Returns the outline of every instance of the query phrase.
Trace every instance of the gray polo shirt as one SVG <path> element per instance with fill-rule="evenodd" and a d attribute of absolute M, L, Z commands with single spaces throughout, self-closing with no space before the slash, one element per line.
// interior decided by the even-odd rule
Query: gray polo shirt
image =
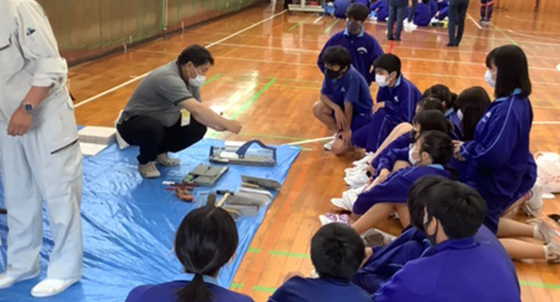
<path fill-rule="evenodd" d="M 128 102 L 119 121 L 121 123 L 132 117 L 140 115 L 147 116 L 157 120 L 165 127 L 170 127 L 179 121 L 181 108 L 180 103 L 188 99 L 194 98 L 200 102 L 200 92 L 198 87 L 191 86 L 182 79 L 180 72 L 179 65 L 174 61 L 160 67 L 151 72 L 142 80 L 133 93 Z"/>

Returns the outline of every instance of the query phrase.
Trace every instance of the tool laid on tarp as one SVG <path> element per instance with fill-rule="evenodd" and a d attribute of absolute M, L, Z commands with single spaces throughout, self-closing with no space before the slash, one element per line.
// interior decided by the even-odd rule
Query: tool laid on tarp
<path fill-rule="evenodd" d="M 281 184 L 275 180 L 255 177 L 243 175 L 241 177 L 243 186 L 246 187 L 259 189 L 260 188 L 270 190 L 278 190 L 281 188 Z"/>
<path fill-rule="evenodd" d="M 200 164 L 183 179 L 183 183 L 191 183 L 197 186 L 201 186 L 212 187 L 228 170 L 228 166 L 211 166 Z"/>
<path fill-rule="evenodd" d="M 245 143 L 235 142 L 227 142 L 223 147 L 211 146 L 210 150 L 209 159 L 212 163 L 245 165 L 268 166 L 276 166 L 276 149 L 272 147 L 267 146 L 258 140 L 253 140 Z M 261 148 L 250 148 L 254 145 L 256 145 Z"/>
<path fill-rule="evenodd" d="M 169 191 L 174 191 L 176 196 L 182 201 L 193 202 L 195 201 L 193 195 L 192 191 L 194 190 L 195 186 L 194 184 L 185 182 L 179 183 L 168 181 L 163 181 L 162 184 L 167 186 L 169 186 L 165 189 Z"/>

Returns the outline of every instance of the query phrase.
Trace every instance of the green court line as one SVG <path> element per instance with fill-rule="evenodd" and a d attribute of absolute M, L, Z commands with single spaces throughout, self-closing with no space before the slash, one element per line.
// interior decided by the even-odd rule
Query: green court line
<path fill-rule="evenodd" d="M 301 25 L 308 19 L 309 19 L 309 18 L 314 16 L 315 15 L 311 14 L 303 20 L 289 28 L 288 31 L 289 32 L 293 31 L 293 30 Z"/>
<path fill-rule="evenodd" d="M 512 39 L 504 32 L 497 26 L 494 23 L 490 22 L 491 25 L 499 32 L 508 40 L 513 44 L 515 45 L 519 45 Z"/>
<path fill-rule="evenodd" d="M 519 283 L 522 286 L 536 287 L 548 289 L 560 289 L 560 285 L 543 283 L 533 282 L 529 282 L 520 280 Z"/>
<path fill-rule="evenodd" d="M 247 251 L 247 252 L 251 252 L 260 253 L 261 251 L 261 249 L 249 247 Z"/>
<path fill-rule="evenodd" d="M 276 80 L 275 78 L 272 78 L 265 86 L 254 95 L 234 113 L 231 117 L 231 119 L 235 119 L 262 95 Z"/>
<path fill-rule="evenodd" d="M 201 87 L 205 85 L 214 81 L 220 77 L 221 77 L 221 75 L 223 74 L 219 73 L 209 79 L 206 80 L 201 86 Z"/>
<path fill-rule="evenodd" d="M 340 19 L 337 18 L 334 22 L 333 20 L 333 23 L 328 27 L 327 28 L 324 32 L 326 34 L 328 34 L 330 31 L 334 26 Z"/>
<path fill-rule="evenodd" d="M 252 287 L 253 291 L 260 292 L 274 293 L 276 289 L 277 288 L 266 287 L 258 286 L 254 286 Z"/>
<path fill-rule="evenodd" d="M 241 289 L 243 288 L 243 284 L 235 283 L 231 283 L 230 288 L 231 289 Z"/>
<path fill-rule="evenodd" d="M 303 259 L 310 259 L 310 255 L 308 254 L 302 254 L 294 253 L 283 251 L 275 251 L 271 250 L 269 253 L 270 255 L 279 256 L 296 258 Z"/>

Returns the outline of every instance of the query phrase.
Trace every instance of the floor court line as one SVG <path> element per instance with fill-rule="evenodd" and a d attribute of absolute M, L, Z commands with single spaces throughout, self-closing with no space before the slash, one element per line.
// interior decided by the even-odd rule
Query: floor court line
<path fill-rule="evenodd" d="M 74 105 L 75 109 L 82 106 L 119 89 L 137 81 L 147 76 L 151 71 L 150 71 L 137 77 L 109 89 L 96 95 Z M 232 38 L 257 26 L 264 23 L 269 21 L 283 14 L 287 11 L 285 10 L 282 11 L 262 20 L 247 27 L 217 41 L 211 43 L 205 46 L 206 48 L 210 48 L 222 42 Z"/>
<path fill-rule="evenodd" d="M 320 138 L 310 139 L 284 144 L 290 146 L 294 146 L 304 144 L 316 142 L 320 142 L 330 140 L 334 139 L 333 138 L 333 136 L 327 136 L 329 137 L 324 137 Z"/>
<path fill-rule="evenodd" d="M 544 21 L 531 20 L 516 18 L 509 16 L 511 15 L 506 15 L 506 18 L 518 21 L 534 23 L 539 23 L 556 24 L 560 24 L 560 22 Z"/>
<path fill-rule="evenodd" d="M 476 26 L 481 30 L 482 30 L 482 29 L 481 25 L 477 22 L 475 20 L 471 15 L 467 13 L 468 18 L 472 21 L 472 23 Z"/>
<path fill-rule="evenodd" d="M 551 40 L 552 41 L 560 42 L 560 39 L 557 39 L 545 37 L 541 37 L 534 35 L 530 35 L 519 33 L 513 30 L 509 30 L 509 29 L 505 31 L 507 31 L 513 34 L 518 35 L 523 37 L 527 37 L 539 39 Z"/>
<path fill-rule="evenodd" d="M 316 24 L 321 20 L 323 19 L 323 16 L 322 16 L 318 18 L 312 23 Z"/>

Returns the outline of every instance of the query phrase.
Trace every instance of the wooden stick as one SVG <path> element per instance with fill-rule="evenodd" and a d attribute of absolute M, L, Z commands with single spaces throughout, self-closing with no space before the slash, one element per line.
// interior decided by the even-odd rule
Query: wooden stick
<path fill-rule="evenodd" d="M 220 200 L 216 206 L 217 207 L 222 207 L 222 205 L 226 202 L 227 198 L 231 195 L 228 193 L 227 192 L 221 200 Z"/>

